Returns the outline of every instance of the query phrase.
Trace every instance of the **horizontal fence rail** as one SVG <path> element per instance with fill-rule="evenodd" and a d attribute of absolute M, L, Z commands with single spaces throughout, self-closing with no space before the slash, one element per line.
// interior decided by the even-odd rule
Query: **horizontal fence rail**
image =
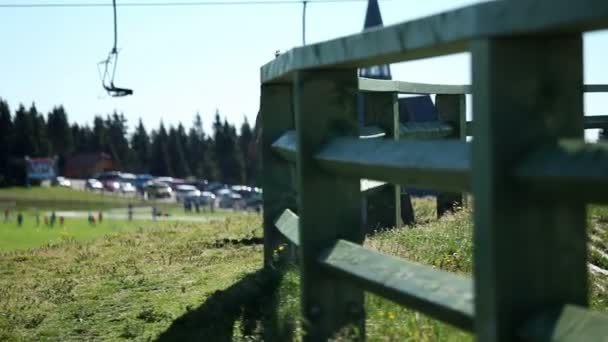
<path fill-rule="evenodd" d="M 608 84 L 582 84 L 582 32 L 608 27 L 608 2 L 601 0 L 534 0 L 489 2 L 317 44 L 292 49 L 261 68 L 263 125 L 273 129 L 263 137 L 265 179 L 272 192 L 264 197 L 265 257 L 282 240 L 298 248 L 301 277 L 301 302 L 305 341 L 327 340 L 345 326 L 355 326 L 365 339 L 364 289 L 475 334 L 479 341 L 567 341 L 594 340 L 608 336 L 608 316 L 588 310 L 586 203 L 608 203 L 608 144 L 584 143 L 584 129 L 608 129 L 608 115 L 583 116 L 583 93 L 608 93 Z M 396 185 L 389 194 L 399 206 L 401 184 L 453 192 L 437 194 L 438 202 L 465 190 L 474 193 L 474 271 L 471 279 L 363 248 L 362 195 L 381 192 L 388 183 Z M 472 52 L 472 85 L 444 85 L 377 80 L 356 77 L 358 68 L 443 55 L 463 51 Z M 438 119 L 432 122 L 400 122 L 399 94 L 434 95 Z M 475 122 L 466 122 L 466 95 L 472 95 Z M 363 102 L 365 114 L 362 127 L 355 107 Z M 475 135 L 471 144 L 465 141 L 466 135 Z"/>
<path fill-rule="evenodd" d="M 344 240 L 340 240 L 322 254 L 320 261 L 321 265 L 339 274 L 365 289 L 453 325 L 469 331 L 473 329 L 474 308 L 472 280 L 426 266 L 376 252 Z"/>

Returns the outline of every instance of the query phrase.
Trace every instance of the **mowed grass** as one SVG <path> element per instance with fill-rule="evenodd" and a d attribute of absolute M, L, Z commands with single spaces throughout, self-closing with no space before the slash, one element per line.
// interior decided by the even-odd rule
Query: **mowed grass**
<path fill-rule="evenodd" d="M 227 215 L 227 220 L 198 224 L 147 222 L 134 230 L 84 241 L 65 239 L 53 244 L 31 249 L 0 253 L 0 340 L 138 340 L 182 341 L 187 340 L 222 341 L 243 341 L 264 340 L 264 324 L 273 319 L 268 312 L 273 306 L 267 292 L 278 288 L 278 326 L 272 335 L 281 337 L 267 340 L 288 341 L 301 339 L 302 328 L 299 301 L 299 275 L 293 268 L 276 284 L 260 275 L 262 254 L 260 217 L 252 214 Z M 366 246 L 388 254 L 467 276 L 472 273 L 472 228 L 470 211 L 464 210 L 438 220 L 434 219 L 434 200 L 415 200 L 418 224 L 411 229 L 390 230 L 368 237 Z M 472 341 L 471 335 L 369 293 L 366 297 L 367 339 L 371 341 Z M 607 249 L 608 209 L 594 206 L 589 211 L 590 242 L 600 253 L 590 254 L 590 261 L 598 265 Z M 608 276 L 596 273 L 590 275 L 591 308 L 608 313 Z M 346 336 L 338 335 L 335 340 L 350 340 Z"/>
<path fill-rule="evenodd" d="M 15 216 L 7 223 L 0 221 L 0 252 L 26 249 L 40 246 L 57 244 L 65 240 L 71 240 L 78 241 L 91 240 L 105 236 L 134 231 L 139 229 L 150 228 L 154 229 L 160 225 L 149 221 L 132 221 L 124 220 L 106 219 L 99 223 L 92 225 L 88 223 L 87 219 L 77 218 L 66 218 L 63 225 L 59 224 L 58 218 L 54 226 L 44 225 L 44 220 L 41 213 L 40 219 L 40 223 L 36 224 L 35 216 L 31 215 L 25 215 L 23 226 L 18 226 Z"/>
<path fill-rule="evenodd" d="M 131 232 L 107 235 L 94 240 L 80 241 L 65 239 L 57 243 L 27 250 L 0 252 L 0 341 L 66 341 L 130 339 L 144 341 L 154 339 L 171 328 L 179 318 L 200 307 L 219 290 L 225 289 L 238 282 L 242 277 L 259 269 L 262 261 L 262 248 L 258 241 L 240 244 L 239 241 L 250 242 L 261 235 L 261 223 L 258 215 L 233 215 L 222 221 L 215 221 L 203 224 L 162 222 L 155 224 L 150 223 Z"/>

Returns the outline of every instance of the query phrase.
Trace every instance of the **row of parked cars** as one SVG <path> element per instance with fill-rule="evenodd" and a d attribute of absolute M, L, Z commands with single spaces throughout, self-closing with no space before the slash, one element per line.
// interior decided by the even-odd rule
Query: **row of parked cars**
<path fill-rule="evenodd" d="M 211 205 L 222 208 L 258 208 L 262 202 L 262 192 L 260 188 L 241 185 L 228 185 L 217 182 L 209 182 L 205 180 L 191 181 L 169 177 L 154 177 L 150 175 L 136 175 L 114 171 L 112 172 L 105 172 L 87 180 L 85 184 L 86 189 L 94 191 L 107 191 L 127 194 L 136 193 L 151 199 L 174 199 L 178 202 L 203 205 Z"/>

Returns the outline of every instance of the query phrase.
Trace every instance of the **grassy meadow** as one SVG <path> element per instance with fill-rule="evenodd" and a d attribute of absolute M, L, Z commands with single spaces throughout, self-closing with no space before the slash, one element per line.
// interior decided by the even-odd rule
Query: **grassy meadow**
<path fill-rule="evenodd" d="M 18 227 L 0 222 L 0 341 L 77 341 L 86 340 L 185 341 L 281 341 L 300 340 L 302 330 L 299 309 L 299 275 L 290 265 L 284 274 L 262 271 L 262 240 L 261 217 L 253 214 L 223 212 L 225 219 L 199 223 L 104 220 L 104 224 L 91 227 L 85 220 L 69 219 L 64 226 L 51 228 L 30 226 Z M 464 275 L 471 275 L 472 223 L 468 209 L 436 221 L 433 200 L 422 199 L 414 201 L 418 222 L 412 229 L 390 230 L 369 237 L 365 244 L 370 248 Z M 366 304 L 368 341 L 472 341 L 471 335 L 409 310 L 372 294 L 366 294 Z M 608 261 L 603 257 L 608 251 L 608 208 L 593 207 L 589 210 L 590 262 L 604 269 Z M 608 275 L 591 273 L 591 305 L 595 310 L 608 311 Z M 349 340 L 337 335 L 336 340 Z"/>

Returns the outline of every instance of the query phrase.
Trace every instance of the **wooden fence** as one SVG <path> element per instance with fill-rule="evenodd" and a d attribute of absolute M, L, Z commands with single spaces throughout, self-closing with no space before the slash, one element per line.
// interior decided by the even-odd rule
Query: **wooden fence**
<path fill-rule="evenodd" d="M 263 126 L 265 264 L 269 265 L 274 248 L 285 241 L 298 245 L 301 280 L 301 303 L 306 341 L 325 341 L 344 326 L 352 325 L 365 332 L 364 291 L 370 291 L 435 318 L 474 333 L 479 341 L 598 341 L 608 337 L 608 318 L 585 308 L 588 302 L 586 203 L 608 203 L 608 144 L 586 144 L 583 139 L 584 128 L 605 127 L 606 117 L 583 117 L 583 91 L 608 91 L 608 86 L 583 86 L 582 32 L 608 27 L 608 3 L 604 0 L 524 0 L 485 3 L 409 22 L 291 50 L 261 68 L 261 107 Z M 474 199 L 474 270 L 472 279 L 392 257 L 361 247 L 364 237 L 361 222 L 361 179 L 372 179 L 391 183 L 425 187 L 451 192 L 472 192 Z M 357 68 L 442 55 L 470 50 L 472 57 L 472 86 L 436 86 L 358 79 Z M 435 93 L 441 121 L 423 126 L 402 127 L 396 115 L 397 93 Z M 357 118 L 357 94 L 361 91 L 373 94 L 372 108 L 367 108 L 377 128 L 360 129 Z M 474 125 L 464 121 L 464 96 L 472 92 Z M 471 144 L 462 139 L 466 132 L 475 136 Z M 379 139 L 361 139 L 375 130 Z"/>

